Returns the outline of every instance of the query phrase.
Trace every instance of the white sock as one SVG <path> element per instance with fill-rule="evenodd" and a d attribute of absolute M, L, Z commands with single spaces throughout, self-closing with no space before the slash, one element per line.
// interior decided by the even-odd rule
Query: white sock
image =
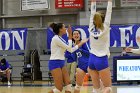
<path fill-rule="evenodd" d="M 11 84 L 8 80 L 8 85 L 12 85 Z"/>

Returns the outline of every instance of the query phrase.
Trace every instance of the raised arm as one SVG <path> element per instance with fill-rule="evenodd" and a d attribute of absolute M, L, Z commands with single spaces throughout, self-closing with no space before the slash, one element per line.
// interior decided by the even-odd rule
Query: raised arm
<path fill-rule="evenodd" d="M 139 36 L 135 39 L 137 39 L 139 49 L 127 48 L 124 50 L 127 52 L 131 52 L 136 54 L 140 54 L 140 36 Z"/>
<path fill-rule="evenodd" d="M 131 52 L 136 54 L 140 54 L 140 49 L 132 49 Z"/>
<path fill-rule="evenodd" d="M 105 18 L 105 22 L 104 23 L 108 26 L 110 26 L 111 19 L 112 9 L 112 0 L 108 0 L 108 4 L 106 14 Z"/>
<path fill-rule="evenodd" d="M 127 48 L 124 50 L 127 52 L 131 52 L 136 54 L 140 54 L 140 47 L 139 49 Z"/>
<path fill-rule="evenodd" d="M 96 12 L 96 0 L 91 0 L 91 12 L 89 25 L 89 31 L 90 31 L 94 28 L 93 19 L 94 16 Z"/>
<path fill-rule="evenodd" d="M 68 41 L 70 45 L 68 45 L 72 47 L 72 40 L 71 42 L 72 38 L 72 29 L 70 25 L 68 25 L 68 31 L 67 29 L 68 35 Z"/>

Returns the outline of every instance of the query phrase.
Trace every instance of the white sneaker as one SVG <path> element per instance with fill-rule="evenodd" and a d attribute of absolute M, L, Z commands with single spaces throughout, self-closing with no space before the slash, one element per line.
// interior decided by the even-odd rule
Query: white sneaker
<path fill-rule="evenodd" d="M 11 86 L 11 84 L 8 80 L 8 86 Z"/>

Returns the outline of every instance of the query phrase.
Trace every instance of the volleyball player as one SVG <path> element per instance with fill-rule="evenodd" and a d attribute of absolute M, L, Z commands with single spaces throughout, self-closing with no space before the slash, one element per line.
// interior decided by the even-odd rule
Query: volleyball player
<path fill-rule="evenodd" d="M 67 69 L 66 70 L 65 61 L 64 53 L 67 49 L 67 51 L 72 52 L 76 50 L 86 42 L 89 40 L 87 39 L 82 40 L 79 44 L 72 48 L 72 31 L 70 26 L 69 25 L 68 32 L 69 38 L 68 43 L 61 37 L 63 36 L 61 35 L 66 34 L 66 29 L 64 24 L 63 23 L 59 23 L 54 25 L 53 30 L 56 35 L 52 38 L 51 47 L 51 55 L 49 63 L 49 70 L 50 70 L 54 80 L 55 86 L 55 88 L 48 93 L 61 93 L 63 89 L 63 82 L 66 86 L 66 88 L 65 93 L 71 93 L 71 87 L 70 80 Z"/>
<path fill-rule="evenodd" d="M 92 79 L 94 89 L 94 93 L 99 93 L 101 91 L 100 87 L 100 78 L 103 83 L 104 89 L 102 91 L 104 93 L 111 93 L 112 89 L 111 88 L 112 84 L 111 77 L 110 69 L 108 63 L 108 54 L 110 54 L 109 47 L 109 37 L 110 25 L 112 10 L 112 0 L 108 0 L 108 4 L 107 9 L 106 16 L 103 16 L 105 15 L 99 12 L 96 12 L 96 0 L 91 0 L 91 13 L 89 27 L 90 37 L 90 41 L 91 53 L 89 59 L 89 67 L 88 71 Z"/>
<path fill-rule="evenodd" d="M 88 62 L 90 53 L 89 54 L 90 49 L 88 43 L 84 43 L 86 44 L 83 44 L 80 48 L 75 51 L 75 52 L 77 56 L 78 61 L 77 59 L 78 63 L 77 61 L 78 65 L 78 68 L 76 70 L 76 85 L 74 91 L 74 93 L 80 93 L 80 89 L 82 85 L 85 74 L 86 76 L 88 66 Z M 74 30 L 73 33 L 73 40 L 75 45 L 79 44 L 81 40 L 81 34 L 79 30 Z"/>

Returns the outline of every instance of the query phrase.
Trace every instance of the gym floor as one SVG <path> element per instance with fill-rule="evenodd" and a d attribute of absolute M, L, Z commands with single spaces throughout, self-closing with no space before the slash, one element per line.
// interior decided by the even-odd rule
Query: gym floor
<path fill-rule="evenodd" d="M 50 90 L 54 88 L 54 86 L 52 86 L 48 85 L 48 82 L 46 81 L 36 81 L 32 84 L 28 83 L 23 84 L 23 82 L 20 86 L 20 82 L 14 82 L 12 86 L 8 87 L 7 84 L 0 84 L 0 93 L 46 93 Z M 113 93 L 140 93 L 140 86 L 136 84 L 131 84 L 133 85 L 127 84 L 123 84 L 117 85 L 119 84 L 113 84 L 112 89 L 113 89 Z M 80 93 L 91 93 L 92 91 L 92 84 L 85 84 L 82 88 Z"/>

